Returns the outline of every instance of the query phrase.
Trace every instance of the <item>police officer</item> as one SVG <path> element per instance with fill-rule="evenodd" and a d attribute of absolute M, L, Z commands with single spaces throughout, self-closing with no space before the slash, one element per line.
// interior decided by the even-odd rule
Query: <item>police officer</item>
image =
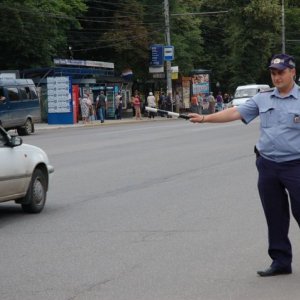
<path fill-rule="evenodd" d="M 290 201 L 292 213 L 300 227 L 300 88 L 295 82 L 296 75 L 294 58 L 286 54 L 277 54 L 272 59 L 269 68 L 274 88 L 259 93 L 242 105 L 209 115 L 189 114 L 191 122 L 196 123 L 213 122 L 227 122 L 241 119 L 246 125 L 259 115 L 261 122 L 260 137 L 255 147 L 256 157 L 256 165 L 259 173 L 258 182 L 258 188 L 268 227 L 269 246 L 268 253 L 272 260 L 270 267 L 265 270 L 257 272 L 259 276 L 265 277 L 292 273 L 292 250 L 288 235 L 290 219 L 289 206 Z"/>

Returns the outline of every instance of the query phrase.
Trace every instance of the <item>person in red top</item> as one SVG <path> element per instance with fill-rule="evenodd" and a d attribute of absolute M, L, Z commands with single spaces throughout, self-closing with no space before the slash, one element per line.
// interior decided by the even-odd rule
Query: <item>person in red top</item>
<path fill-rule="evenodd" d="M 193 95 L 191 99 L 191 112 L 195 113 L 199 113 L 199 111 L 198 100 L 197 95 Z"/>
<path fill-rule="evenodd" d="M 135 109 L 136 114 L 135 115 L 136 119 L 141 119 L 139 120 L 143 119 L 141 117 L 141 103 L 140 98 L 138 94 L 135 94 L 134 98 L 133 99 L 133 105 Z"/>

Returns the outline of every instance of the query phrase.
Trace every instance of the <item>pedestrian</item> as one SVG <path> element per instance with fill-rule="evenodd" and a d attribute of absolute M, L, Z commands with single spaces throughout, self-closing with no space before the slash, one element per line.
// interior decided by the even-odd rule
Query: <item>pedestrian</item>
<path fill-rule="evenodd" d="M 90 102 L 88 93 L 84 93 L 82 98 L 80 98 L 80 102 L 81 114 L 82 120 L 84 124 L 88 122 L 89 122 L 90 108 Z"/>
<path fill-rule="evenodd" d="M 95 121 L 96 119 L 96 112 L 95 105 L 92 101 L 91 99 L 89 102 L 90 104 L 89 109 L 90 113 L 89 118 L 90 121 Z"/>
<path fill-rule="evenodd" d="M 215 105 L 216 101 L 213 95 L 213 92 L 210 92 L 210 95 L 209 95 L 207 100 L 209 105 L 208 108 L 210 114 L 215 113 Z"/>
<path fill-rule="evenodd" d="M 223 97 L 221 91 L 219 91 L 217 96 L 216 98 L 217 106 L 217 110 L 219 111 L 223 110 Z"/>
<path fill-rule="evenodd" d="M 147 103 L 148 107 L 155 108 L 156 108 L 156 105 L 155 98 L 152 92 L 149 92 L 149 96 L 147 98 Z M 154 120 L 155 114 L 154 112 L 153 112 L 148 112 L 148 119 L 149 117 L 151 120 L 151 116 Z"/>
<path fill-rule="evenodd" d="M 195 113 L 199 113 L 198 98 L 196 94 L 194 94 L 191 99 L 191 112 Z"/>
<path fill-rule="evenodd" d="M 176 111 L 178 114 L 182 108 L 182 102 L 181 97 L 178 91 L 176 91 L 175 99 Z"/>
<path fill-rule="evenodd" d="M 260 137 L 255 147 L 256 159 L 256 165 L 258 172 L 258 189 L 267 222 L 269 243 L 268 248 L 268 253 L 272 260 L 270 267 L 265 270 L 257 272 L 259 276 L 265 277 L 292 273 L 292 250 L 290 241 L 288 237 L 290 218 L 289 206 L 291 205 L 291 212 L 300 227 L 300 88 L 295 82 L 296 75 L 294 58 L 286 54 L 276 54 L 272 59 L 269 68 L 274 88 L 260 92 L 238 107 L 232 107 L 217 113 L 209 115 L 190 114 L 190 122 L 201 123 L 207 122 L 214 123 L 227 122 L 241 119 L 246 125 L 259 115 L 261 123 L 260 130 Z"/>
<path fill-rule="evenodd" d="M 166 97 L 165 100 L 166 106 L 166 110 L 169 111 L 173 111 L 172 108 L 172 94 L 173 93 L 169 92 Z M 172 116 L 167 115 L 167 118 L 172 118 Z"/>
<path fill-rule="evenodd" d="M 203 97 L 201 93 L 199 93 L 197 97 L 198 105 L 198 113 L 201 114 L 203 110 Z"/>
<path fill-rule="evenodd" d="M 164 92 L 161 92 L 161 93 L 159 97 L 158 106 L 159 104 L 159 109 L 164 110 L 166 110 L 166 98 Z M 162 118 L 163 117 L 166 116 L 162 113 L 160 114 Z"/>
<path fill-rule="evenodd" d="M 100 95 L 97 96 L 96 101 L 96 107 L 98 111 L 99 116 L 102 124 L 103 123 L 104 123 L 105 116 L 105 112 L 107 107 L 107 100 L 105 94 L 104 96 L 104 91 L 102 91 L 101 90 Z"/>
<path fill-rule="evenodd" d="M 115 115 L 117 119 L 121 119 L 122 117 L 122 96 L 120 92 L 118 92 L 115 98 Z"/>
<path fill-rule="evenodd" d="M 229 94 L 227 93 L 225 93 L 223 98 L 224 108 L 225 109 L 227 109 L 230 101 Z"/>
<path fill-rule="evenodd" d="M 134 98 L 133 99 L 133 105 L 135 109 L 135 118 L 138 119 L 142 120 L 141 115 L 141 105 L 140 98 L 138 94 L 135 94 Z"/>

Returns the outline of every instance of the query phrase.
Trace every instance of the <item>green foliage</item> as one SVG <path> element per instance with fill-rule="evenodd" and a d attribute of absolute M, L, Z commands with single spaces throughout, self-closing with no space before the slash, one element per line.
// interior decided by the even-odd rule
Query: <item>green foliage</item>
<path fill-rule="evenodd" d="M 148 79 L 148 49 L 151 44 L 166 44 L 165 31 L 164 0 L 41 0 L 1 0 L 0 4 L 1 46 L 0 69 L 18 69 L 51 65 L 53 57 L 68 58 L 71 54 L 75 59 L 96 60 L 114 62 L 118 75 L 126 67 L 132 68 L 139 78 Z M 281 0 L 169 0 L 171 44 L 175 46 L 175 59 L 171 65 L 178 65 L 182 75 L 188 75 L 192 69 L 212 69 L 212 88 L 219 80 L 222 91 L 231 91 L 239 84 L 254 83 L 271 83 L 267 66 L 272 55 L 281 52 Z M 285 0 L 286 28 L 286 52 L 295 56 L 300 66 L 300 0 Z M 68 46 L 72 46 L 72 53 L 68 52 Z"/>
<path fill-rule="evenodd" d="M 150 36 L 150 34 L 144 22 L 144 7 L 137 1 L 127 1 L 122 1 L 119 8 L 121 8 L 114 15 L 114 31 L 109 31 L 104 33 L 102 39 L 104 39 L 106 44 L 111 44 L 111 47 L 115 54 L 115 62 L 120 69 L 128 68 L 134 68 L 140 76 L 147 71 L 148 51 Z M 128 17 L 124 18 L 124 13 Z M 127 30 L 123 31 L 125 27 Z"/>
<path fill-rule="evenodd" d="M 52 57 L 56 56 L 62 49 L 66 49 L 66 43 L 67 41 L 65 32 L 72 26 L 80 26 L 75 16 L 86 9 L 83 1 L 77 0 L 42 0 L 38 1 L 28 0 L 23 1 L 19 0 L 12 1 L 8 0 L 3 0 L 0 5 L 1 50 L 0 65 L 0 69 L 18 69 L 42 66 L 51 65 L 52 61 Z"/>
<path fill-rule="evenodd" d="M 209 50 L 210 56 L 207 62 L 213 66 L 213 75 L 221 84 L 224 90 L 232 91 L 237 85 L 258 82 L 265 79 L 267 64 L 274 50 L 280 42 L 280 8 L 278 1 L 268 0 L 258 0 L 246 1 L 232 0 L 230 1 L 219 1 L 217 6 L 223 9 L 228 9 L 228 7 L 234 7 L 227 14 L 222 16 L 222 18 L 218 17 L 211 21 L 209 20 L 205 23 L 207 35 L 207 47 Z M 211 8 L 216 7 L 215 1 L 206 0 L 205 4 L 207 8 Z M 213 42 L 213 37 L 218 40 Z"/>
<path fill-rule="evenodd" d="M 300 67 L 300 29 L 299 31 L 300 25 L 300 6 L 299 2 L 296 6 L 296 1 L 290 1 L 289 0 L 290 8 L 286 10 L 286 18 L 285 16 L 286 22 L 286 52 L 293 55 L 298 63 L 297 65 L 298 71 L 298 75 L 300 71 L 299 65 Z"/>
<path fill-rule="evenodd" d="M 171 34 L 171 43 L 175 48 L 175 60 L 171 63 L 174 65 L 178 65 L 181 73 L 188 75 L 190 71 L 194 69 L 199 67 L 200 62 L 200 58 L 203 54 L 201 30 L 200 27 L 201 22 L 200 18 L 196 15 L 188 15 L 189 12 L 200 12 L 200 8 L 199 1 L 192 0 L 188 1 L 179 0 L 177 1 L 173 1 L 170 6 L 170 14 L 171 24 L 170 28 Z"/>

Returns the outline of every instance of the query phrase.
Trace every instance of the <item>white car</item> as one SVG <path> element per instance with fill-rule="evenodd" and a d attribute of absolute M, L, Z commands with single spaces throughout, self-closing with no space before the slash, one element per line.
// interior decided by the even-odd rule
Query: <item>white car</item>
<path fill-rule="evenodd" d="M 43 210 L 46 200 L 46 196 L 48 189 L 51 174 L 54 172 L 54 168 L 49 164 L 49 160 L 47 154 L 40 148 L 30 145 L 22 143 L 22 139 L 18 136 L 11 136 L 0 126 L 0 202 L 3 202 L 12 200 L 21 205 L 23 210 L 29 213 L 38 213 Z"/>
<path fill-rule="evenodd" d="M 229 106 L 238 106 L 245 103 L 248 100 L 259 92 L 270 88 L 270 86 L 266 84 L 248 84 L 250 85 L 238 86 L 235 92 L 234 97 Z"/>

